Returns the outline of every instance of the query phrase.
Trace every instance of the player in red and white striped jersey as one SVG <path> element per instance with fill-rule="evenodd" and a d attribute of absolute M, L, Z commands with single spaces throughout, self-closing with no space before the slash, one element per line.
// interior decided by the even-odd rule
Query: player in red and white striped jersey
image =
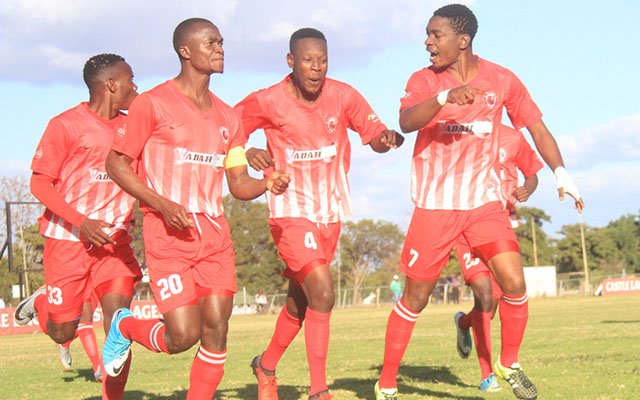
<path fill-rule="evenodd" d="M 179 23 L 175 30 L 173 44 L 181 63 L 180 75 L 139 96 L 130 108 L 126 129 L 115 140 L 107 161 L 107 170 L 117 183 L 141 202 L 146 259 L 154 297 L 164 320 L 142 320 L 134 318 L 129 309 L 118 310 L 103 349 L 104 370 L 110 375 L 117 375 L 128 356 L 132 341 L 138 342 L 150 350 L 172 354 L 182 352 L 201 342 L 192 364 L 187 399 L 211 399 L 223 375 L 226 356 L 226 337 L 236 289 L 235 272 L 235 258 L 228 225 L 222 210 L 222 180 L 226 176 L 231 194 L 242 200 L 253 199 L 268 190 L 279 195 L 287 188 L 288 176 L 278 171 L 273 172 L 263 179 L 253 179 L 247 173 L 247 164 L 243 147 L 246 141 L 239 118 L 233 110 L 209 90 L 210 74 L 224 72 L 223 39 L 217 27 L 206 19 L 192 18 Z M 131 161 L 140 159 L 138 175 L 131 167 Z"/>
<path fill-rule="evenodd" d="M 328 64 L 327 43 L 323 34 L 314 28 L 304 28 L 292 33 L 287 61 L 293 72 L 275 85 L 252 93 L 234 107 L 241 116 L 247 136 L 258 129 L 264 129 L 267 141 L 267 151 L 249 150 L 248 155 L 250 164 L 257 169 L 280 168 L 290 175 L 289 189 L 281 196 L 267 195 L 271 231 L 281 256 L 287 265 L 284 275 L 290 279 L 287 302 L 281 313 L 271 342 L 264 353 L 253 360 L 252 366 L 258 379 L 258 399 L 263 400 L 277 399 L 276 366 L 284 352 L 301 328 L 304 320 L 305 338 L 311 380 L 310 399 L 330 399 L 325 372 L 329 338 L 329 320 L 334 301 L 332 280 L 329 268 L 339 238 L 341 218 L 351 216 L 351 206 L 347 176 L 350 166 L 351 149 L 347 129 L 352 129 L 360 135 L 362 144 L 369 144 L 375 152 L 385 152 L 400 145 L 403 139 L 397 132 L 387 129 L 363 97 L 349 85 L 326 77 Z"/>
<path fill-rule="evenodd" d="M 493 273 L 503 292 L 500 302 L 500 315 L 502 323 L 502 346 L 500 358 L 495 367 L 496 374 L 509 382 L 518 397 L 535 398 L 538 391 L 520 368 L 518 356 L 528 317 L 528 303 L 518 244 L 512 228 L 506 223 L 508 216 L 500 201 L 498 167 L 499 146 L 497 132 L 505 108 L 515 128 L 527 127 L 543 158 L 556 173 L 562 199 L 565 191 L 575 199 L 578 211 L 585 205 L 563 167 L 563 161 L 554 138 L 543 123 L 541 113 L 524 86 L 511 71 L 475 56 L 472 50 L 472 42 L 477 30 L 477 19 L 465 5 L 453 4 L 439 8 L 428 22 L 426 44 L 432 65 L 413 74 L 407 83 L 405 95 L 401 101 L 400 126 L 405 133 L 418 130 L 411 170 L 412 198 L 416 206 L 402 252 L 400 269 L 407 277 L 404 295 L 391 314 L 387 327 L 384 362 L 380 378 L 375 387 L 377 398 L 392 398 L 397 395 L 396 375 L 416 320 L 426 305 L 455 242 L 461 235 L 467 239 L 475 254 L 485 261 Z"/>
<path fill-rule="evenodd" d="M 474 255 L 470 246 L 464 236 L 459 236 L 455 244 L 457 254 L 466 284 L 470 286 L 474 295 L 474 308 L 468 313 L 458 312 L 454 319 L 458 333 L 457 345 L 459 354 L 465 359 L 470 355 L 471 345 L 469 329 L 473 327 L 472 331 L 481 370 L 481 391 L 496 391 L 501 389 L 495 380 L 491 363 L 491 336 L 490 325 L 502 294 L 498 284 L 485 263 Z M 509 213 L 510 225 L 515 229 L 519 224 L 515 203 L 527 201 L 538 185 L 537 172 L 544 167 L 536 153 L 527 142 L 522 133 L 510 127 L 501 124 L 497 130 L 499 146 L 499 174 L 501 185 L 501 196 Z M 518 170 L 525 176 L 523 186 L 518 186 Z"/>
<path fill-rule="evenodd" d="M 24 323 L 36 313 L 42 329 L 57 343 L 62 344 L 75 337 L 86 294 L 95 292 L 103 308 L 105 331 L 109 330 L 112 316 L 116 309 L 130 306 L 134 285 L 141 277 L 141 272 L 130 245 L 133 205 L 135 200 L 121 189 L 110 179 L 105 170 L 105 162 L 116 132 L 123 127 L 126 116 L 120 110 L 127 109 L 137 93 L 131 68 L 120 55 L 100 54 L 89 59 L 84 66 L 84 79 L 90 94 L 89 100 L 53 118 L 44 133 L 32 162 L 31 191 L 47 208 L 40 222 L 40 231 L 45 237 L 43 260 L 45 274 L 46 296 L 39 291 L 21 303 L 16 312 L 17 323 Z M 119 379 L 104 379 L 102 395 L 106 398 L 121 398 L 126 381 L 126 374 Z"/>

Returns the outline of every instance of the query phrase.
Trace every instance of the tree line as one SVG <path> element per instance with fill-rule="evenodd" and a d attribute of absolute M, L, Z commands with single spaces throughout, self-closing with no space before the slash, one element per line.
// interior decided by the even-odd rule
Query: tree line
<path fill-rule="evenodd" d="M 353 288 L 353 302 L 359 302 L 362 287 L 387 285 L 397 270 L 405 232 L 397 224 L 382 220 L 363 219 L 356 221 L 343 221 L 339 247 L 332 265 L 335 286 Z M 227 195 L 223 200 L 226 216 L 229 221 L 235 250 L 238 287 L 246 287 L 248 293 L 276 293 L 286 291 L 286 283 L 281 274 L 284 267 L 270 233 L 267 221 L 268 212 L 266 203 L 260 201 L 244 202 Z M 516 229 L 524 266 L 555 265 L 559 273 L 581 273 L 583 269 L 581 226 L 577 224 L 563 226 L 558 233 L 559 238 L 552 238 L 544 230 L 544 224 L 551 222 L 551 217 L 541 209 L 529 207 L 518 207 L 521 225 Z M 640 272 L 640 213 L 625 215 L 603 227 L 584 226 L 585 246 L 590 276 L 618 275 L 624 272 L 631 274 Z M 38 233 L 37 219 L 43 208 L 25 205 L 12 207 L 13 256 L 14 271 L 9 271 L 6 251 L 0 262 L 0 297 L 10 299 L 12 285 L 19 284 L 20 271 L 41 269 L 43 239 Z M 34 201 L 28 190 L 28 181 L 23 178 L 0 178 L 0 191 L 3 203 L 15 201 Z M 144 267 L 144 244 L 142 238 L 142 214 L 137 207 L 134 213 L 136 221 L 133 244 L 137 259 Z M 21 275 L 24 281 L 33 290 L 43 284 L 43 274 L 36 272 L 26 272 Z M 453 252 L 443 274 L 452 275 L 459 271 L 457 255 Z M 6 241 L 6 218 L 0 218 L 0 240 Z"/>

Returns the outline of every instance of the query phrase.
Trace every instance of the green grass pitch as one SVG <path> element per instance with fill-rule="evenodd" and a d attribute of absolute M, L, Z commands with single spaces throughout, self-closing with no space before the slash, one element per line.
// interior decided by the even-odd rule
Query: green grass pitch
<path fill-rule="evenodd" d="M 531 300 L 529 323 L 520 359 L 524 369 L 538 388 L 541 399 L 640 399 L 640 296 L 621 296 L 608 298 L 576 297 Z M 472 304 L 428 306 L 418 321 L 399 373 L 400 399 L 515 399 L 504 381 L 502 393 L 482 394 L 477 388 L 480 377 L 475 351 L 468 360 L 459 359 L 455 347 L 455 330 L 452 317 L 456 311 L 469 309 Z M 100 385 L 91 381 L 92 371 L 78 339 L 73 344 L 74 365 L 71 371 L 63 371 L 57 358 L 57 347 L 42 333 L 0 338 L 0 399 L 100 399 Z M 378 309 L 364 308 L 334 311 L 327 372 L 330 388 L 336 399 L 373 399 L 372 387 L 379 374 L 383 355 L 385 328 L 391 305 L 387 304 Z M 255 379 L 249 367 L 250 360 L 266 347 L 275 325 L 276 316 L 238 316 L 232 318 L 225 375 L 215 399 L 255 399 L 257 395 Z M 174 356 L 152 353 L 137 345 L 133 345 L 134 358 L 125 399 L 183 399 L 186 393 L 190 364 L 196 349 Z M 280 399 L 306 399 L 309 380 L 303 338 L 301 333 L 285 354 L 278 369 Z M 492 333 L 494 358 L 499 352 L 499 322 L 495 322 Z M 97 333 L 100 346 L 104 336 L 100 328 Z"/>

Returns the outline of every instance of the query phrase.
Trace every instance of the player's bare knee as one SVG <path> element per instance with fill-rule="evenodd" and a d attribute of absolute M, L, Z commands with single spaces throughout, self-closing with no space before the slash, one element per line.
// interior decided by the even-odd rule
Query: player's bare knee
<path fill-rule="evenodd" d="M 195 332 L 190 332 L 182 334 L 171 336 L 170 346 L 168 342 L 167 344 L 168 349 L 171 354 L 180 353 L 190 349 L 200 340 L 200 334 Z"/>
<path fill-rule="evenodd" d="M 329 312 L 333 307 L 335 299 L 333 290 L 320 290 L 314 292 L 312 296 L 309 300 L 309 307 L 314 310 L 320 312 Z"/>
<path fill-rule="evenodd" d="M 424 292 L 412 292 L 411 294 L 405 293 L 401 299 L 402 303 L 412 311 L 416 313 L 420 313 L 428 304 L 431 293 L 423 291 Z"/>
<path fill-rule="evenodd" d="M 48 325 L 48 333 L 51 339 L 58 344 L 63 344 L 74 338 L 76 329 L 72 327 L 64 326 Z"/>
<path fill-rule="evenodd" d="M 503 283 L 502 288 L 503 293 L 509 295 L 521 295 L 526 292 L 526 284 L 524 279 L 519 278 L 515 278 Z"/>

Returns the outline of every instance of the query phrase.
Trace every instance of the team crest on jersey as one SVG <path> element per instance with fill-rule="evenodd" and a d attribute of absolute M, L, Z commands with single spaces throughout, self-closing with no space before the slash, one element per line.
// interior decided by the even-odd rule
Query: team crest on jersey
<path fill-rule="evenodd" d="M 329 133 L 334 134 L 336 130 L 338 122 L 338 118 L 333 116 L 327 118 L 326 123 Z"/>
<path fill-rule="evenodd" d="M 42 147 L 38 147 L 35 153 L 34 158 L 37 159 L 41 159 L 43 155 L 44 152 Z"/>
<path fill-rule="evenodd" d="M 120 127 L 116 130 L 116 134 L 120 137 L 124 137 L 126 133 L 126 128 L 124 127 Z"/>
<path fill-rule="evenodd" d="M 370 113 L 367 118 L 370 122 L 375 123 L 379 121 L 379 117 L 374 113 Z"/>
<path fill-rule="evenodd" d="M 487 105 L 490 109 L 494 108 L 497 102 L 497 96 L 495 92 L 491 91 L 492 92 L 487 92 L 484 96 L 485 101 Z"/>
<path fill-rule="evenodd" d="M 90 177 L 89 183 L 94 184 L 92 183 L 97 183 L 112 182 L 112 180 L 109 176 L 106 171 L 102 171 L 94 168 L 88 170 Z"/>
<path fill-rule="evenodd" d="M 506 160 L 507 156 L 507 152 L 504 148 L 500 147 L 499 150 L 499 161 L 500 163 L 504 163 Z"/>
<path fill-rule="evenodd" d="M 224 126 L 222 126 L 219 128 L 219 132 L 222 139 L 225 144 L 226 144 L 229 142 L 230 134 L 228 128 Z"/>

